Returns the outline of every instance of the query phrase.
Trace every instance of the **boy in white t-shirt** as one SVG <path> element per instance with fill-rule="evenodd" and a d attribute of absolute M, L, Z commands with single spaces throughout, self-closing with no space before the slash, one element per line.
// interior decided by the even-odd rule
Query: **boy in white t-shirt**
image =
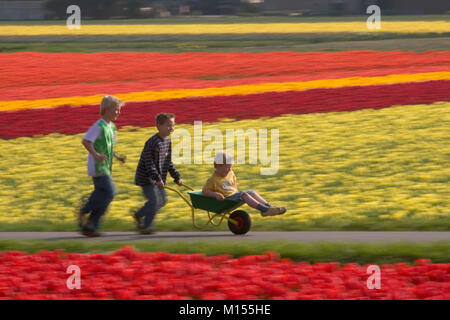
<path fill-rule="evenodd" d="M 100 107 L 100 114 L 103 117 L 93 124 L 85 134 L 82 143 L 89 153 L 88 158 L 88 175 L 92 177 L 95 189 L 91 194 L 86 204 L 82 207 L 78 213 L 79 226 L 82 228 L 82 234 L 91 237 L 100 236 L 97 230 L 101 216 L 105 213 L 110 203 L 117 192 L 111 176 L 112 174 L 112 158 L 114 157 L 122 162 L 126 162 L 126 157 L 119 156 L 113 151 L 116 140 L 116 127 L 112 121 L 115 121 L 119 115 L 124 102 L 113 96 L 107 95 L 103 97 Z M 84 222 L 84 215 L 91 213 L 88 219 Z"/>

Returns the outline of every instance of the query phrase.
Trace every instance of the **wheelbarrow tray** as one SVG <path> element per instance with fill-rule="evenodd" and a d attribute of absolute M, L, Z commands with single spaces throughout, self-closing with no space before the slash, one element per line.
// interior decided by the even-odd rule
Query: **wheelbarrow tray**
<path fill-rule="evenodd" d="M 210 197 L 204 196 L 201 190 L 193 191 L 187 193 L 190 195 L 191 201 L 193 207 L 215 213 L 219 214 L 222 213 L 230 212 L 237 208 L 241 206 L 244 202 L 240 200 L 236 201 L 235 200 L 225 199 L 222 201 Z"/>

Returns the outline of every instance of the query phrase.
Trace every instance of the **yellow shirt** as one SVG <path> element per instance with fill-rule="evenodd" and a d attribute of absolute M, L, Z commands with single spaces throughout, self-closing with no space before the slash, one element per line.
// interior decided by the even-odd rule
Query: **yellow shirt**
<path fill-rule="evenodd" d="M 203 188 L 204 190 L 221 193 L 224 197 L 228 197 L 238 192 L 236 181 L 235 173 L 231 170 L 225 177 L 219 175 L 215 173 L 208 179 Z"/>

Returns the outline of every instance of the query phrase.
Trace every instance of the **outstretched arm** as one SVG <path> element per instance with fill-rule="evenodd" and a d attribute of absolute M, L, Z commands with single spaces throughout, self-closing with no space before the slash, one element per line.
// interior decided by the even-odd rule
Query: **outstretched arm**
<path fill-rule="evenodd" d="M 169 162 L 168 169 L 169 173 L 174 180 L 178 185 L 181 185 L 182 183 L 181 175 L 180 174 L 176 169 L 172 161 L 172 148 L 170 143 L 169 154 Z"/>

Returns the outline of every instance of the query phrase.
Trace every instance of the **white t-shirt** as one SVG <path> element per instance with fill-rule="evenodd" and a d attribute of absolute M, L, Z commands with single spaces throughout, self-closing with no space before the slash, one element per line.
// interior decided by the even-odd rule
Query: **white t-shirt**
<path fill-rule="evenodd" d="M 106 121 L 102 119 L 100 119 L 92 125 L 85 134 L 83 138 L 84 139 L 93 143 L 95 142 L 95 141 L 99 136 L 102 132 L 102 130 L 99 124 L 97 124 L 101 121 L 102 121 L 106 123 Z M 87 166 L 88 168 L 88 176 L 92 176 L 92 177 L 96 176 L 95 163 L 95 159 L 91 153 L 89 151 L 88 156 Z M 113 144 L 115 145 L 117 141 L 117 135 L 115 132 L 114 137 Z M 107 124 L 107 126 L 111 126 L 111 122 L 110 124 Z"/>

